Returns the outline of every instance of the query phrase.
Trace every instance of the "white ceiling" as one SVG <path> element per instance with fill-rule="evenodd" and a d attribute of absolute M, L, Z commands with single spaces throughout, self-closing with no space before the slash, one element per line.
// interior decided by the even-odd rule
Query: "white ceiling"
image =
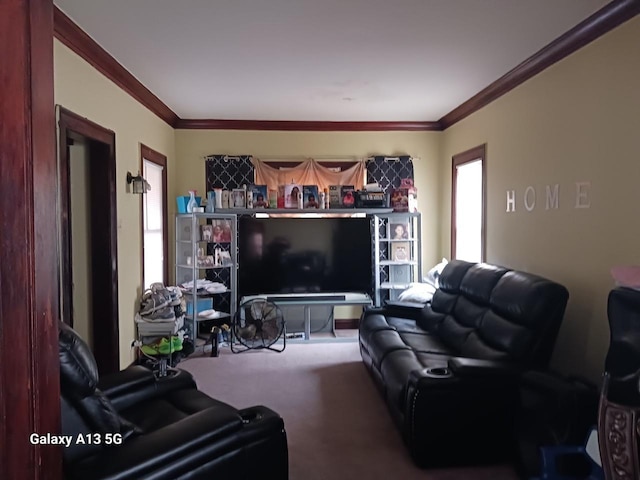
<path fill-rule="evenodd" d="M 435 121 L 609 2 L 605 0 L 96 0 L 55 0 L 56 5 L 167 105 L 182 118 L 335 121 Z"/>

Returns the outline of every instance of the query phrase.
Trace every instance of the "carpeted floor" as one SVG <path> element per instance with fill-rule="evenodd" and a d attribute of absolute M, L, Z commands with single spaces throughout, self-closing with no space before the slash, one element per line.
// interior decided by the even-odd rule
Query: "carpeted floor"
<path fill-rule="evenodd" d="M 194 355 L 178 365 L 193 374 L 201 390 L 215 398 L 239 408 L 260 404 L 268 406 L 283 416 L 288 437 L 290 480 L 402 479 L 455 480 L 516 480 L 516 476 L 509 467 L 492 467 L 422 471 L 413 466 L 383 401 L 362 362 L 356 342 L 330 343 L 290 344 L 283 353 L 256 351 L 234 354 L 223 348 L 219 358 Z"/>

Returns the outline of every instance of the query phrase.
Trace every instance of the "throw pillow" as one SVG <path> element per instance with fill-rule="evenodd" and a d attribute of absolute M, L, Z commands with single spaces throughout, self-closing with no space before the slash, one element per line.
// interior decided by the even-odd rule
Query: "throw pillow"
<path fill-rule="evenodd" d="M 426 283 L 412 283 L 407 289 L 400 293 L 398 299 L 405 302 L 423 303 L 427 303 L 431 301 L 433 295 L 436 289 L 433 285 Z"/>
<path fill-rule="evenodd" d="M 431 269 L 429 271 L 424 278 L 423 281 L 437 288 L 439 283 L 439 277 L 444 269 L 448 262 L 446 258 L 442 258 L 441 262 L 436 265 Z"/>

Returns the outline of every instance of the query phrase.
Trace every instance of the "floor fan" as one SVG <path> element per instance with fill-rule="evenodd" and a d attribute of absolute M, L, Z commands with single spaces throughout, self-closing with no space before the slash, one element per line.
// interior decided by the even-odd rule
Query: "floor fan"
<path fill-rule="evenodd" d="M 239 306 L 233 321 L 232 327 L 231 350 L 235 353 L 256 349 L 267 349 L 282 353 L 286 346 L 285 324 L 283 315 L 279 307 L 273 303 L 262 299 L 254 299 Z M 283 339 L 282 349 L 272 346 L 282 337 Z"/>

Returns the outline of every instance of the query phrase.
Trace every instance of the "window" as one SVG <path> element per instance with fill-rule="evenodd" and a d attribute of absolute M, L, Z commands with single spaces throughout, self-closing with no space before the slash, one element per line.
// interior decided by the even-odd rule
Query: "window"
<path fill-rule="evenodd" d="M 142 195 L 142 256 L 143 260 L 142 273 L 142 282 L 145 289 L 155 282 L 163 282 L 166 286 L 168 279 L 168 266 L 167 189 L 166 157 L 142 145 L 141 150 L 142 175 L 152 187 L 146 194 Z"/>
<path fill-rule="evenodd" d="M 486 183 L 485 172 L 485 164 L 486 146 L 482 145 L 452 157 L 452 180 L 451 257 L 472 262 L 480 262 L 485 260 Z"/>

